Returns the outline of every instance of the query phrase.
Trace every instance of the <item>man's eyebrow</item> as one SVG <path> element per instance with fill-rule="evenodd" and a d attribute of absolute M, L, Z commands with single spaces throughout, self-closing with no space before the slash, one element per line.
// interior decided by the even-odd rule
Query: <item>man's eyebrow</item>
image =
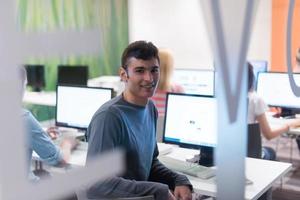
<path fill-rule="evenodd" d="M 138 66 L 133 69 L 136 70 L 136 69 L 138 70 L 145 69 L 149 69 L 147 68 L 151 69 L 155 68 L 159 68 L 159 66 L 158 65 L 154 65 L 154 66 L 147 67 L 143 66 Z"/>
<path fill-rule="evenodd" d="M 147 67 L 142 66 L 138 66 L 133 69 L 145 69 Z"/>

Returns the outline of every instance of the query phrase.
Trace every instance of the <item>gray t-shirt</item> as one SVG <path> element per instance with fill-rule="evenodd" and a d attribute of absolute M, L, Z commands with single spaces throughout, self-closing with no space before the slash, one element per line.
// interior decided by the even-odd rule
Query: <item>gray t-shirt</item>
<path fill-rule="evenodd" d="M 87 131 L 88 143 L 88 152 L 87 159 L 89 160 L 103 152 L 117 148 L 122 148 L 126 153 L 126 169 L 122 177 L 116 177 L 97 184 L 90 188 L 88 192 L 88 198 L 108 197 L 112 198 L 119 197 L 130 197 L 150 195 L 154 195 L 156 199 L 167 199 L 168 189 L 173 189 L 178 185 L 187 185 L 191 186 L 189 182 L 185 176 L 177 174 L 163 166 L 157 159 L 158 153 L 155 136 L 156 129 L 157 111 L 151 99 L 146 106 L 140 106 L 132 104 L 124 100 L 122 94 L 103 105 L 95 114 L 92 119 Z"/>

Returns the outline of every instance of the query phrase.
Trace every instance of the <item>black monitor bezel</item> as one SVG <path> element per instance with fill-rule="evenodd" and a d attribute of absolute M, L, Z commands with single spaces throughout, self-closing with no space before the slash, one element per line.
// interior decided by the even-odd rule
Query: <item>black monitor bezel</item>
<path fill-rule="evenodd" d="M 86 132 L 87 128 L 80 127 L 76 126 L 68 125 L 64 123 L 60 122 L 57 121 L 57 113 L 58 105 L 57 107 L 58 97 L 58 87 L 60 86 L 65 87 L 69 87 L 84 88 L 95 89 L 99 89 L 110 90 L 111 92 L 111 100 L 113 97 L 113 88 L 98 87 L 94 87 L 78 85 L 62 84 L 58 84 L 60 85 L 56 85 L 56 98 L 55 115 L 55 125 L 61 127 L 74 128 L 80 130 L 85 130 Z"/>
<path fill-rule="evenodd" d="M 163 143 L 174 144 L 184 148 L 197 149 L 205 148 L 209 148 L 213 149 L 216 147 L 214 146 L 207 146 L 198 144 L 194 144 L 179 142 L 165 140 L 165 133 L 166 129 L 167 115 L 168 103 L 169 95 L 185 96 L 202 97 L 211 98 L 215 98 L 215 96 L 209 95 L 204 95 L 192 94 L 180 93 L 176 93 L 168 92 L 166 98 L 165 110 L 164 117 L 163 134 L 163 135 L 162 139 Z M 217 147 L 217 144 L 216 145 Z"/>
<path fill-rule="evenodd" d="M 209 96 L 215 96 L 216 90 L 216 71 L 213 69 L 203 69 L 187 68 L 175 68 L 174 71 L 180 70 L 189 71 L 200 71 L 209 72 L 213 72 L 213 95 L 198 94 L 192 93 L 196 95 Z M 176 83 L 179 84 L 181 83 Z M 187 92 L 186 94 L 188 94 Z"/>

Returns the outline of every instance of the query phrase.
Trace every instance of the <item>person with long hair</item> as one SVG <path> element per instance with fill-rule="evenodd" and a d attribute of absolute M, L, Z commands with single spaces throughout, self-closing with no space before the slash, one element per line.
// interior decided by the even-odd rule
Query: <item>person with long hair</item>
<path fill-rule="evenodd" d="M 249 62 L 248 65 L 248 118 L 248 124 L 255 123 L 259 123 L 261 131 L 264 137 L 268 140 L 270 140 L 284 133 L 287 133 L 290 129 L 295 127 L 300 126 L 300 119 L 297 119 L 291 120 L 285 124 L 279 127 L 275 128 L 271 128 L 268 122 L 266 115 L 268 108 L 264 101 L 261 97 L 257 95 L 253 88 L 254 79 L 255 79 L 253 71 L 253 67 Z M 276 154 L 274 150 L 272 148 L 268 147 L 263 147 L 262 150 L 262 157 L 263 159 L 272 160 L 276 160 Z"/>
<path fill-rule="evenodd" d="M 166 93 L 168 92 L 179 93 L 183 93 L 184 89 L 179 85 L 175 83 L 172 83 L 171 78 L 173 74 L 174 68 L 174 59 L 170 50 L 166 49 L 159 49 L 160 69 L 160 78 L 157 89 L 155 93 L 151 99 L 153 100 L 155 105 L 158 110 L 159 116 L 163 116 L 165 112 Z"/>

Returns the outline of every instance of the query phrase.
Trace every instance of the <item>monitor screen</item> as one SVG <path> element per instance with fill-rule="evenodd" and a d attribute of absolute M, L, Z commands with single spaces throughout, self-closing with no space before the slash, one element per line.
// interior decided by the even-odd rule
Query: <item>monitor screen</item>
<path fill-rule="evenodd" d="M 267 72 L 267 69 L 268 65 L 267 61 L 263 60 L 251 60 L 253 61 L 249 61 L 253 67 L 254 77 L 255 77 L 254 84 L 254 88 L 256 88 L 257 84 L 258 74 L 261 72 Z"/>
<path fill-rule="evenodd" d="M 44 65 L 25 65 L 25 67 L 27 74 L 27 81 L 28 81 L 27 85 L 33 87 L 31 88 L 35 91 L 41 91 L 45 86 L 45 74 Z"/>
<path fill-rule="evenodd" d="M 213 70 L 188 69 L 175 69 L 173 74 L 172 81 L 173 82 L 178 84 L 183 87 L 184 91 L 184 93 L 191 94 L 207 95 L 212 96 L 214 95 L 215 87 L 215 74 Z"/>
<path fill-rule="evenodd" d="M 163 141 L 167 143 L 171 143 L 190 148 L 216 147 L 217 139 L 217 109 L 216 98 L 209 96 L 196 95 L 186 94 L 182 94 L 168 93 L 167 98 L 167 102 L 165 114 L 165 120 L 163 136 Z"/>
<path fill-rule="evenodd" d="M 67 85 L 78 85 L 85 86 L 87 85 L 88 75 L 88 67 L 86 66 L 77 66 L 65 65 L 61 65 L 59 66 L 58 67 L 58 75 L 57 84 L 60 85 L 62 84 Z"/>
<path fill-rule="evenodd" d="M 300 108 L 300 98 L 295 96 L 293 92 L 292 92 L 287 73 L 282 73 L 270 72 L 268 73 L 259 73 L 257 87 L 257 92 L 259 96 L 261 96 L 266 103 L 271 106 L 276 106 L 288 108 Z M 297 85 L 300 85 L 300 74 L 293 74 L 295 81 Z"/>
<path fill-rule="evenodd" d="M 56 98 L 57 102 L 56 109 L 56 125 L 81 129 L 86 129 L 90 122 L 92 117 L 99 107 L 112 98 L 112 94 L 113 90 L 109 88 L 97 88 L 89 87 L 71 86 L 67 86 L 57 85 Z"/>

